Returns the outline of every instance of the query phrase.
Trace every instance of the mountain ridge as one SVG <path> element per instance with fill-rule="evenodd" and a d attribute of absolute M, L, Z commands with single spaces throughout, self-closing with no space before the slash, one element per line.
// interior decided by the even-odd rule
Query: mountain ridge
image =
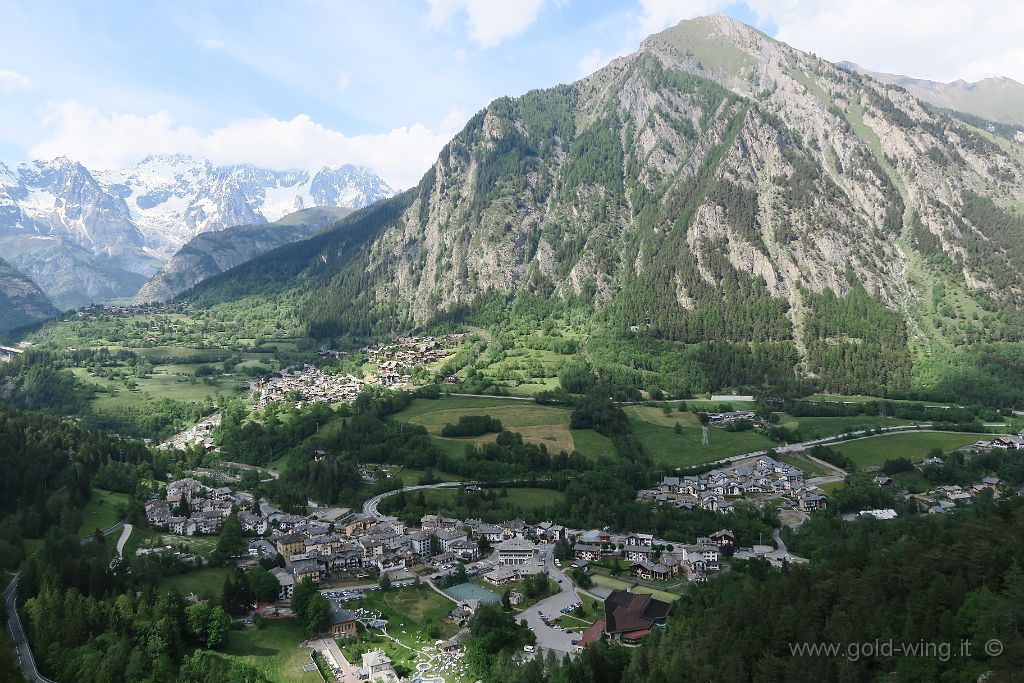
<path fill-rule="evenodd" d="M 53 305 L 39 287 L 27 277 L 8 264 L 4 259 L 0 258 L 0 331 L 7 331 L 39 322 L 58 315 L 59 311 Z"/>
<path fill-rule="evenodd" d="M 870 70 L 855 63 L 846 61 L 835 63 L 839 67 L 865 75 L 881 82 L 902 87 L 916 97 L 936 106 L 977 116 L 998 123 L 1024 127 L 1024 85 L 1009 77 L 990 77 L 972 82 L 960 79 L 949 82 L 935 81 L 898 74 Z"/>
<path fill-rule="evenodd" d="M 130 298 L 186 241 L 199 234 L 241 224 L 258 224 L 278 219 L 294 210 L 320 205 L 358 208 L 395 193 L 385 182 L 365 168 L 348 165 L 314 171 L 298 170 L 274 171 L 246 165 L 220 166 L 183 155 L 152 155 L 128 169 L 92 172 L 80 163 L 66 158 L 22 163 L 10 168 L 0 162 L 0 246 L 13 264 L 33 278 L 61 309 L 74 308 L 94 302 Z"/>
<path fill-rule="evenodd" d="M 202 233 L 193 238 L 177 251 L 161 270 L 148 281 L 134 297 L 133 303 L 140 304 L 165 302 L 207 279 L 280 246 L 309 237 L 351 213 L 351 209 L 336 207 L 314 207 L 294 212 L 270 223 L 230 227 L 219 231 Z"/>
<path fill-rule="evenodd" d="M 781 381 L 786 366 L 834 391 L 907 391 L 913 382 L 934 383 L 956 368 L 969 344 L 1015 342 L 1024 338 L 1018 311 L 1024 292 L 1018 206 L 1024 205 L 1024 148 L 933 109 L 905 91 L 838 68 L 730 18 L 715 16 L 688 21 L 646 39 L 639 50 L 572 84 L 494 100 L 453 138 L 415 189 L 390 204 L 391 218 L 371 209 L 348 217 L 344 236 L 329 234 L 278 250 L 199 286 L 194 300 L 211 304 L 258 281 L 262 293 L 295 288 L 306 293 L 301 309 L 312 336 L 331 337 L 424 325 L 472 308 L 490 296 L 529 295 L 590 306 L 600 336 L 634 335 L 686 345 L 729 343 L 752 363 L 760 345 L 773 355 L 772 381 Z M 619 369 L 646 378 L 649 372 L 630 360 Z M 349 242 L 360 231 L 365 242 Z"/>

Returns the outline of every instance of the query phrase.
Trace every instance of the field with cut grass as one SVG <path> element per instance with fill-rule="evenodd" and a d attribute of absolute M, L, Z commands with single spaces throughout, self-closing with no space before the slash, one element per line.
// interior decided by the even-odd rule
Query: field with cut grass
<path fill-rule="evenodd" d="M 705 446 L 702 442 L 702 432 L 693 413 L 674 412 L 667 417 L 661 409 L 642 406 L 628 406 L 624 409 L 630 419 L 633 432 L 655 464 L 670 467 L 690 467 L 745 453 L 772 448 L 776 443 L 753 431 L 729 432 L 720 428 L 709 428 L 709 443 Z M 681 423 L 681 432 L 677 434 L 674 430 L 676 420 Z"/>
<path fill-rule="evenodd" d="M 306 682 L 317 683 L 323 681 L 318 671 L 304 672 L 303 666 L 312 662 L 309 653 L 309 648 L 300 646 L 306 638 L 297 619 L 289 620 L 266 620 L 262 628 L 248 627 L 243 630 L 230 632 L 227 646 L 223 654 L 230 658 L 243 660 L 259 669 L 263 674 L 276 683 Z"/>
<path fill-rule="evenodd" d="M 503 428 L 521 433 L 526 441 L 545 445 L 549 452 L 580 450 L 584 454 L 591 455 L 575 444 L 574 433 L 569 427 L 570 409 L 558 406 L 544 406 L 528 401 L 494 398 L 456 397 L 446 397 L 435 400 L 417 399 L 406 409 L 396 414 L 395 418 L 424 426 L 432 435 L 436 443 L 454 457 L 462 457 L 467 443 L 478 444 L 496 440 L 496 434 L 492 433 L 476 437 L 447 438 L 440 435 L 445 425 L 457 423 L 462 415 L 488 415 L 501 421 Z M 584 447 L 605 449 L 602 443 L 592 439 L 585 439 Z"/>
<path fill-rule="evenodd" d="M 225 567 L 211 567 L 209 568 L 197 569 L 180 575 L 163 577 L 158 584 L 158 588 L 163 591 L 175 589 L 185 597 L 191 593 L 201 597 L 205 595 L 221 595 L 225 579 L 232 570 Z"/>
<path fill-rule="evenodd" d="M 507 497 L 498 498 L 498 502 L 503 506 L 509 506 L 514 510 L 530 516 L 544 516 L 545 511 L 552 510 L 564 501 L 564 493 L 554 489 L 532 488 L 507 488 Z M 460 494 L 460 490 L 455 487 L 445 489 L 432 489 L 422 490 L 427 509 L 451 510 L 456 499 Z M 465 500 L 469 500 L 473 494 L 463 494 Z M 420 492 L 413 492 L 410 496 L 418 496 Z"/>
<path fill-rule="evenodd" d="M 968 445 L 982 437 L 974 433 L 944 432 L 916 432 L 912 432 L 881 435 L 832 444 L 833 449 L 844 454 L 859 466 L 863 467 L 883 465 L 886 460 L 904 457 L 917 462 L 926 457 L 931 450 L 937 448 L 947 451 Z"/>

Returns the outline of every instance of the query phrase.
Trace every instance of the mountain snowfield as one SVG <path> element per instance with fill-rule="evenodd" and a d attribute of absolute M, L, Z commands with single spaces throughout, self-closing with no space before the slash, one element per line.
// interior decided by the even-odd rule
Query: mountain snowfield
<path fill-rule="evenodd" d="M 59 308 L 73 308 L 95 302 L 130 297 L 182 246 L 197 235 L 233 226 L 269 223 L 302 208 L 328 206 L 358 209 L 396 193 L 386 182 L 367 169 L 350 165 L 316 170 L 270 170 L 247 165 L 221 166 L 183 155 L 153 155 L 126 169 L 93 171 L 67 158 L 7 165 L 0 162 L 0 250 L 11 263 L 39 284 Z"/>
<path fill-rule="evenodd" d="M 367 169 L 349 165 L 315 171 L 297 170 L 274 171 L 246 165 L 217 167 L 208 162 L 181 155 L 148 157 L 138 164 L 126 169 L 96 172 L 94 177 L 112 193 L 126 199 L 133 219 L 146 237 L 148 245 L 158 249 L 158 255 L 165 259 L 195 235 L 236 225 L 272 222 L 298 210 L 318 206 L 331 206 L 358 209 L 396 193 L 389 185 Z"/>

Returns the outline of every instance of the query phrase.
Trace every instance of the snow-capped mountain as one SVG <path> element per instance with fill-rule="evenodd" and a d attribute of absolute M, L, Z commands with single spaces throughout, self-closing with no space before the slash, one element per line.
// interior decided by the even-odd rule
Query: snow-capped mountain
<path fill-rule="evenodd" d="M 247 165 L 216 167 L 209 162 L 181 155 L 148 157 L 138 164 L 127 169 L 99 172 L 95 175 L 110 191 L 126 200 L 135 222 L 146 236 L 149 246 L 167 258 L 195 235 L 236 225 L 272 222 L 294 211 L 315 206 L 331 206 L 358 209 L 395 194 L 394 190 L 369 170 L 349 165 L 316 171 L 296 170 L 274 171 Z"/>
<path fill-rule="evenodd" d="M 183 155 L 150 156 L 130 168 L 91 172 L 80 163 L 64 158 L 0 166 L 0 252 L 17 268 L 31 277 L 61 309 L 130 296 L 181 247 L 198 234 L 234 226 L 270 223 L 301 208 L 329 206 L 359 209 L 396 192 L 368 169 L 348 165 L 317 170 L 269 170 L 247 165 L 219 166 Z"/>

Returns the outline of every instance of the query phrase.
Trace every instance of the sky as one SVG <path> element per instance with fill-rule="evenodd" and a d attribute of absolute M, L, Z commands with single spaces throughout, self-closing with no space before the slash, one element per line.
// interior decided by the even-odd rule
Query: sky
<path fill-rule="evenodd" d="M 370 167 L 398 190 L 414 185 L 452 135 L 493 98 L 574 81 L 638 47 L 644 37 L 688 18 L 722 11 L 790 44 L 833 61 L 850 60 L 870 69 L 942 81 L 1004 75 L 1024 83 L 1024 3 L 990 0 L 981 14 L 972 3 L 937 0 L 618 0 L 461 0 L 232 2 L 220 1 L 158 3 L 0 0 L 0 159 L 14 162 L 67 155 L 94 170 L 128 166 L 153 153 L 185 153 L 220 164 L 250 163 L 270 168 L 316 168 L 352 163 Z"/>

